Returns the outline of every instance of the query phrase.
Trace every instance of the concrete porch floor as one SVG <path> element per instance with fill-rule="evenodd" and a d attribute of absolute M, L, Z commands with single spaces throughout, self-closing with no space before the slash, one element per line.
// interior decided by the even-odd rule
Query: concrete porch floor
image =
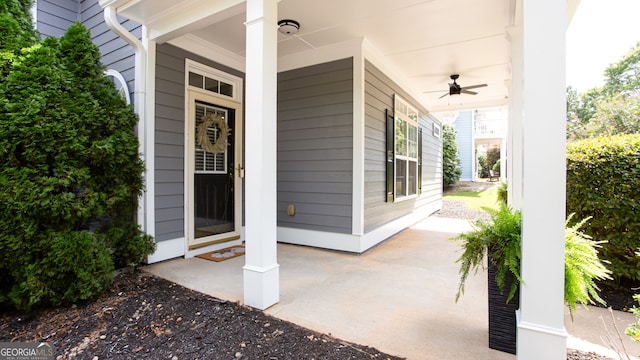
<path fill-rule="evenodd" d="M 449 239 L 458 233 L 470 229 L 468 221 L 431 216 L 362 255 L 354 255 L 306 247 L 278 244 L 278 262 L 280 266 L 280 302 L 266 310 L 267 314 L 352 342 L 370 346 L 384 352 L 412 359 L 516 359 L 512 355 L 489 349 L 487 333 L 487 298 L 486 273 L 479 273 L 467 281 L 465 293 L 457 304 L 455 300 L 459 279 L 457 262 L 459 245 Z M 184 286 L 225 300 L 242 302 L 244 256 L 217 263 L 197 258 L 172 260 L 144 267 L 146 271 Z M 615 353 L 606 348 L 608 337 L 620 346 L 612 321 L 614 317 L 628 355 L 640 355 L 640 344 L 634 342 L 624 335 L 624 329 L 635 320 L 632 314 L 614 311 L 612 316 L 607 310 L 589 307 L 589 309 L 579 308 L 572 323 L 567 311 L 565 324 L 570 336 L 567 347 L 595 352 L 616 358 Z"/>

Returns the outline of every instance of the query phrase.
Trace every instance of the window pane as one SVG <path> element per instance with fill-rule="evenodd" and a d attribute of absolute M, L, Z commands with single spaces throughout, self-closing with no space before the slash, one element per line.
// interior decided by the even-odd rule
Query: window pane
<path fill-rule="evenodd" d="M 396 153 L 396 156 L 407 156 L 407 146 L 406 131 L 407 123 L 399 118 L 396 118 L 395 123 L 396 128 L 395 131 Z"/>
<path fill-rule="evenodd" d="M 418 156 L 417 141 L 417 133 L 418 135 L 417 127 L 410 125 L 408 125 L 408 142 L 407 140 L 408 148 L 408 156 L 413 158 L 417 158 Z"/>
<path fill-rule="evenodd" d="M 415 161 L 409 161 L 408 164 L 408 195 L 413 195 L 417 194 L 417 162 Z"/>
<path fill-rule="evenodd" d="M 216 92 L 217 94 L 218 90 L 218 86 L 219 82 L 217 80 L 206 77 L 205 78 L 205 89 L 209 91 Z"/>
<path fill-rule="evenodd" d="M 407 113 L 407 107 L 405 103 L 400 101 L 396 102 L 397 109 L 395 110 L 401 114 L 406 115 Z"/>
<path fill-rule="evenodd" d="M 396 190 L 395 188 L 396 193 L 396 197 L 403 197 L 407 195 L 406 189 L 407 183 L 406 175 L 407 169 L 407 160 L 396 159 Z"/>
<path fill-rule="evenodd" d="M 219 93 L 223 95 L 225 95 L 231 97 L 233 96 L 233 85 L 227 83 L 221 82 L 220 83 L 220 89 Z"/>
<path fill-rule="evenodd" d="M 417 122 L 418 120 L 418 115 L 415 111 L 411 110 L 410 109 L 408 116 L 411 120 Z"/>
<path fill-rule="evenodd" d="M 201 171 L 205 170 L 204 159 L 204 151 L 198 148 L 198 146 L 196 143 L 195 156 L 195 171 Z"/>
<path fill-rule="evenodd" d="M 203 88 L 203 76 L 192 72 L 189 72 L 189 85 L 194 86 L 199 88 Z"/>

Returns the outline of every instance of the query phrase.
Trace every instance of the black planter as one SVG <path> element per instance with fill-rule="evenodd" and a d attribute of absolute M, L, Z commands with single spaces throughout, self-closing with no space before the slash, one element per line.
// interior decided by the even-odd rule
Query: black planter
<path fill-rule="evenodd" d="M 516 311 L 519 307 L 519 289 L 509 303 L 506 302 L 513 279 L 513 275 L 507 274 L 505 283 L 506 285 L 503 294 L 496 283 L 495 276 L 497 271 L 496 266 L 489 261 L 488 272 L 488 301 L 489 323 L 489 348 L 513 354 L 516 354 L 516 332 L 517 328 L 516 319 Z"/>

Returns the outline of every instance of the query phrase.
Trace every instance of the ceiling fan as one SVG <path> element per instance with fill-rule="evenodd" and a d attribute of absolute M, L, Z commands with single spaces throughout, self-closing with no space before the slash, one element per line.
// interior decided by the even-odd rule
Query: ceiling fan
<path fill-rule="evenodd" d="M 448 95 L 450 96 L 455 95 L 459 95 L 462 93 L 470 95 L 474 95 L 479 94 L 474 91 L 470 91 L 470 89 L 474 89 L 488 86 L 485 84 L 480 84 L 468 86 L 461 87 L 456 81 L 460 75 L 458 74 L 453 74 L 449 77 L 454 81 L 451 83 L 449 83 L 449 91 L 438 98 L 442 98 Z M 435 91 L 428 91 L 424 93 L 437 92 Z"/>

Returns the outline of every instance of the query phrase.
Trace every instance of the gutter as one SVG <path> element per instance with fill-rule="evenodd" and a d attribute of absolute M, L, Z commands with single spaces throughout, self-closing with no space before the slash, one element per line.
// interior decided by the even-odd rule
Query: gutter
<path fill-rule="evenodd" d="M 144 232 L 153 236 L 155 232 L 153 217 L 153 196 L 149 194 L 149 190 L 153 190 L 153 157 L 146 154 L 152 154 L 153 136 L 149 137 L 149 132 L 155 129 L 147 124 L 146 107 L 147 107 L 146 98 L 147 81 L 146 77 L 147 71 L 147 50 L 142 41 L 132 34 L 122 26 L 117 18 L 117 11 L 115 7 L 115 2 L 106 2 L 103 9 L 105 22 L 111 30 L 133 47 L 134 51 L 135 64 L 134 81 L 134 108 L 139 118 L 138 125 L 139 152 L 145 165 L 144 180 L 145 189 L 142 194 L 139 200 L 137 215 L 137 222 L 141 227 Z"/>

